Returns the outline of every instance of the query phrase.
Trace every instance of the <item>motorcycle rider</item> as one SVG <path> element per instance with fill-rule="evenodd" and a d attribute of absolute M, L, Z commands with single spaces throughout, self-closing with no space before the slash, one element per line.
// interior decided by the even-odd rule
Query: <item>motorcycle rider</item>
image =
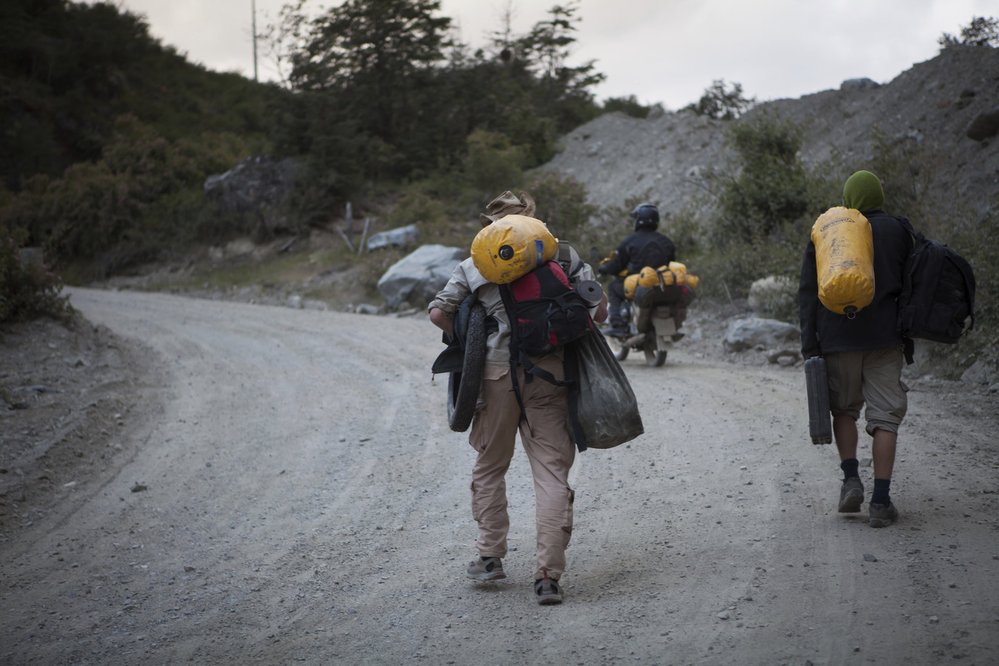
<path fill-rule="evenodd" d="M 616 250 L 597 269 L 600 274 L 609 275 L 614 277 L 608 288 L 610 330 L 605 334 L 615 337 L 625 337 L 629 335 L 628 311 L 625 305 L 624 277 L 637 273 L 645 266 L 658 267 L 674 261 L 676 252 L 674 243 L 667 237 L 657 231 L 661 217 L 656 206 L 651 203 L 640 203 L 628 214 L 634 225 L 634 232 L 622 241 Z"/>

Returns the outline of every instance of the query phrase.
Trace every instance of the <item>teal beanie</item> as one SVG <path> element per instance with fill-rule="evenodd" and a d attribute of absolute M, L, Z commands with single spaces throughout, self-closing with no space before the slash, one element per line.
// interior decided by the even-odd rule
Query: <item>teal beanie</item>
<path fill-rule="evenodd" d="M 881 182 L 873 173 L 865 170 L 860 170 L 851 175 L 844 184 L 843 197 L 844 205 L 848 208 L 856 209 L 862 212 L 881 208 L 884 203 L 884 194 Z"/>

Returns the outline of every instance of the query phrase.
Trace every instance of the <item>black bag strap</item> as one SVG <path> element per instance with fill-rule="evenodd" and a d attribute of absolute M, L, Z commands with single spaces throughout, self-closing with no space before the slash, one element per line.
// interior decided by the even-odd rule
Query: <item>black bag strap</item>
<path fill-rule="evenodd" d="M 508 319 L 510 331 L 510 371 L 513 389 L 521 414 L 521 418 L 530 428 L 517 375 L 517 366 L 519 365 L 524 368 L 525 376 L 525 383 L 530 382 L 534 376 L 557 386 L 567 386 L 571 383 L 567 379 L 561 381 L 556 379 L 553 374 L 537 366 L 520 347 L 517 328 L 515 303 L 508 284 L 498 285 L 498 286 Z"/>
<path fill-rule="evenodd" d="M 520 409 L 520 418 L 530 427 L 527 417 L 517 375 L 517 367 L 520 354 L 515 317 L 515 308 L 511 292 L 508 284 L 498 285 L 499 290 L 507 315 L 510 332 L 509 356 L 510 371 L 512 383 L 512 389 Z"/>
<path fill-rule="evenodd" d="M 920 232 L 916 231 L 908 219 L 904 217 L 897 217 L 897 219 L 910 236 L 911 244 L 905 263 L 908 264 L 917 245 L 925 241 L 925 237 Z M 902 302 L 908 302 L 911 298 L 913 288 L 911 271 L 910 267 L 906 265 L 903 272 L 902 287 L 898 300 Z M 902 334 L 903 354 L 907 365 L 914 364 L 915 341 L 910 337 Z M 901 328 L 901 320 L 898 327 Z"/>
<path fill-rule="evenodd" d="M 568 417 L 570 429 L 575 443 L 579 452 L 585 451 L 587 447 L 585 432 L 578 415 L 580 393 L 579 370 L 579 354 L 578 347 L 587 336 L 596 334 L 591 330 L 583 338 L 565 345 L 564 354 L 565 380 L 568 385 Z"/>

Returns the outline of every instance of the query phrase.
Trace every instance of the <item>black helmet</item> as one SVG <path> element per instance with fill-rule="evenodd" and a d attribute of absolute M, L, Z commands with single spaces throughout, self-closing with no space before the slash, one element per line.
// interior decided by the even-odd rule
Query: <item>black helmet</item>
<path fill-rule="evenodd" d="M 654 204 L 648 203 L 641 203 L 633 209 L 629 215 L 633 221 L 635 226 L 635 230 L 642 229 L 657 229 L 660 219 L 659 213 L 657 208 Z"/>

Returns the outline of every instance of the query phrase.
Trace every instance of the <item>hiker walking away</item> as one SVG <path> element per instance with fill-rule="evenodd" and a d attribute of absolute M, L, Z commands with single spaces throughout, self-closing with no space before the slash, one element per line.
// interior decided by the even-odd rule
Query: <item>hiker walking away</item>
<path fill-rule="evenodd" d="M 898 314 L 897 299 L 903 286 L 903 269 L 912 247 L 912 239 L 900 219 L 883 211 L 884 195 L 881 182 L 873 173 L 861 170 L 851 175 L 844 185 L 843 202 L 846 207 L 858 210 L 870 221 L 873 243 L 874 297 L 870 304 L 851 316 L 837 314 L 821 305 L 818 296 L 815 245 L 810 241 L 804 254 L 799 284 L 799 309 L 803 357 L 822 355 L 826 360 L 833 431 L 844 475 L 838 508 L 840 513 L 858 513 L 864 500 L 864 487 L 859 476 L 857 455 L 858 441 L 857 422 L 861 407 L 865 406 L 866 431 L 872 438 L 874 487 L 869 506 L 870 527 L 886 527 L 899 517 L 889 493 L 894 463 L 898 430 L 907 409 L 907 389 L 901 381 L 903 362 L 903 341 L 897 326 Z"/>
<path fill-rule="evenodd" d="M 479 582 L 506 578 L 501 560 L 507 555 L 508 515 L 505 476 L 511 461 L 518 431 L 533 474 L 536 504 L 536 561 L 534 592 L 539 604 L 558 604 L 564 598 L 559 581 L 566 567 L 566 552 L 573 526 L 573 491 L 567 479 L 577 451 L 569 429 L 567 388 L 536 378 L 529 382 L 521 366 L 515 368 L 524 413 L 514 391 L 510 354 L 510 326 L 499 286 L 486 280 L 469 257 L 457 266 L 446 285 L 427 306 L 431 322 L 452 336 L 454 314 L 468 294 L 474 294 L 498 326 L 487 336 L 482 386 L 468 440 L 477 454 L 472 473 L 471 493 L 472 513 L 479 529 L 476 544 L 479 557 L 468 564 L 467 576 Z M 512 213 L 532 217 L 536 208 L 529 194 L 506 191 L 488 204 L 480 219 L 484 227 Z M 531 359 L 534 364 L 563 381 L 563 349 L 557 348 L 553 353 Z M 594 279 L 593 270 L 572 250 L 568 274 L 573 281 Z M 590 312 L 597 322 L 606 319 L 606 299 Z"/>
<path fill-rule="evenodd" d="M 610 328 L 606 335 L 617 337 L 629 336 L 630 325 L 627 312 L 624 306 L 625 299 L 624 278 L 639 271 L 646 266 L 657 268 L 675 260 L 676 251 L 674 243 L 667 237 L 657 231 L 660 220 L 659 212 L 656 206 L 650 203 L 641 203 L 628 214 L 634 225 L 634 232 L 622 241 L 616 250 L 598 268 L 599 273 L 614 277 L 608 287 Z"/>

